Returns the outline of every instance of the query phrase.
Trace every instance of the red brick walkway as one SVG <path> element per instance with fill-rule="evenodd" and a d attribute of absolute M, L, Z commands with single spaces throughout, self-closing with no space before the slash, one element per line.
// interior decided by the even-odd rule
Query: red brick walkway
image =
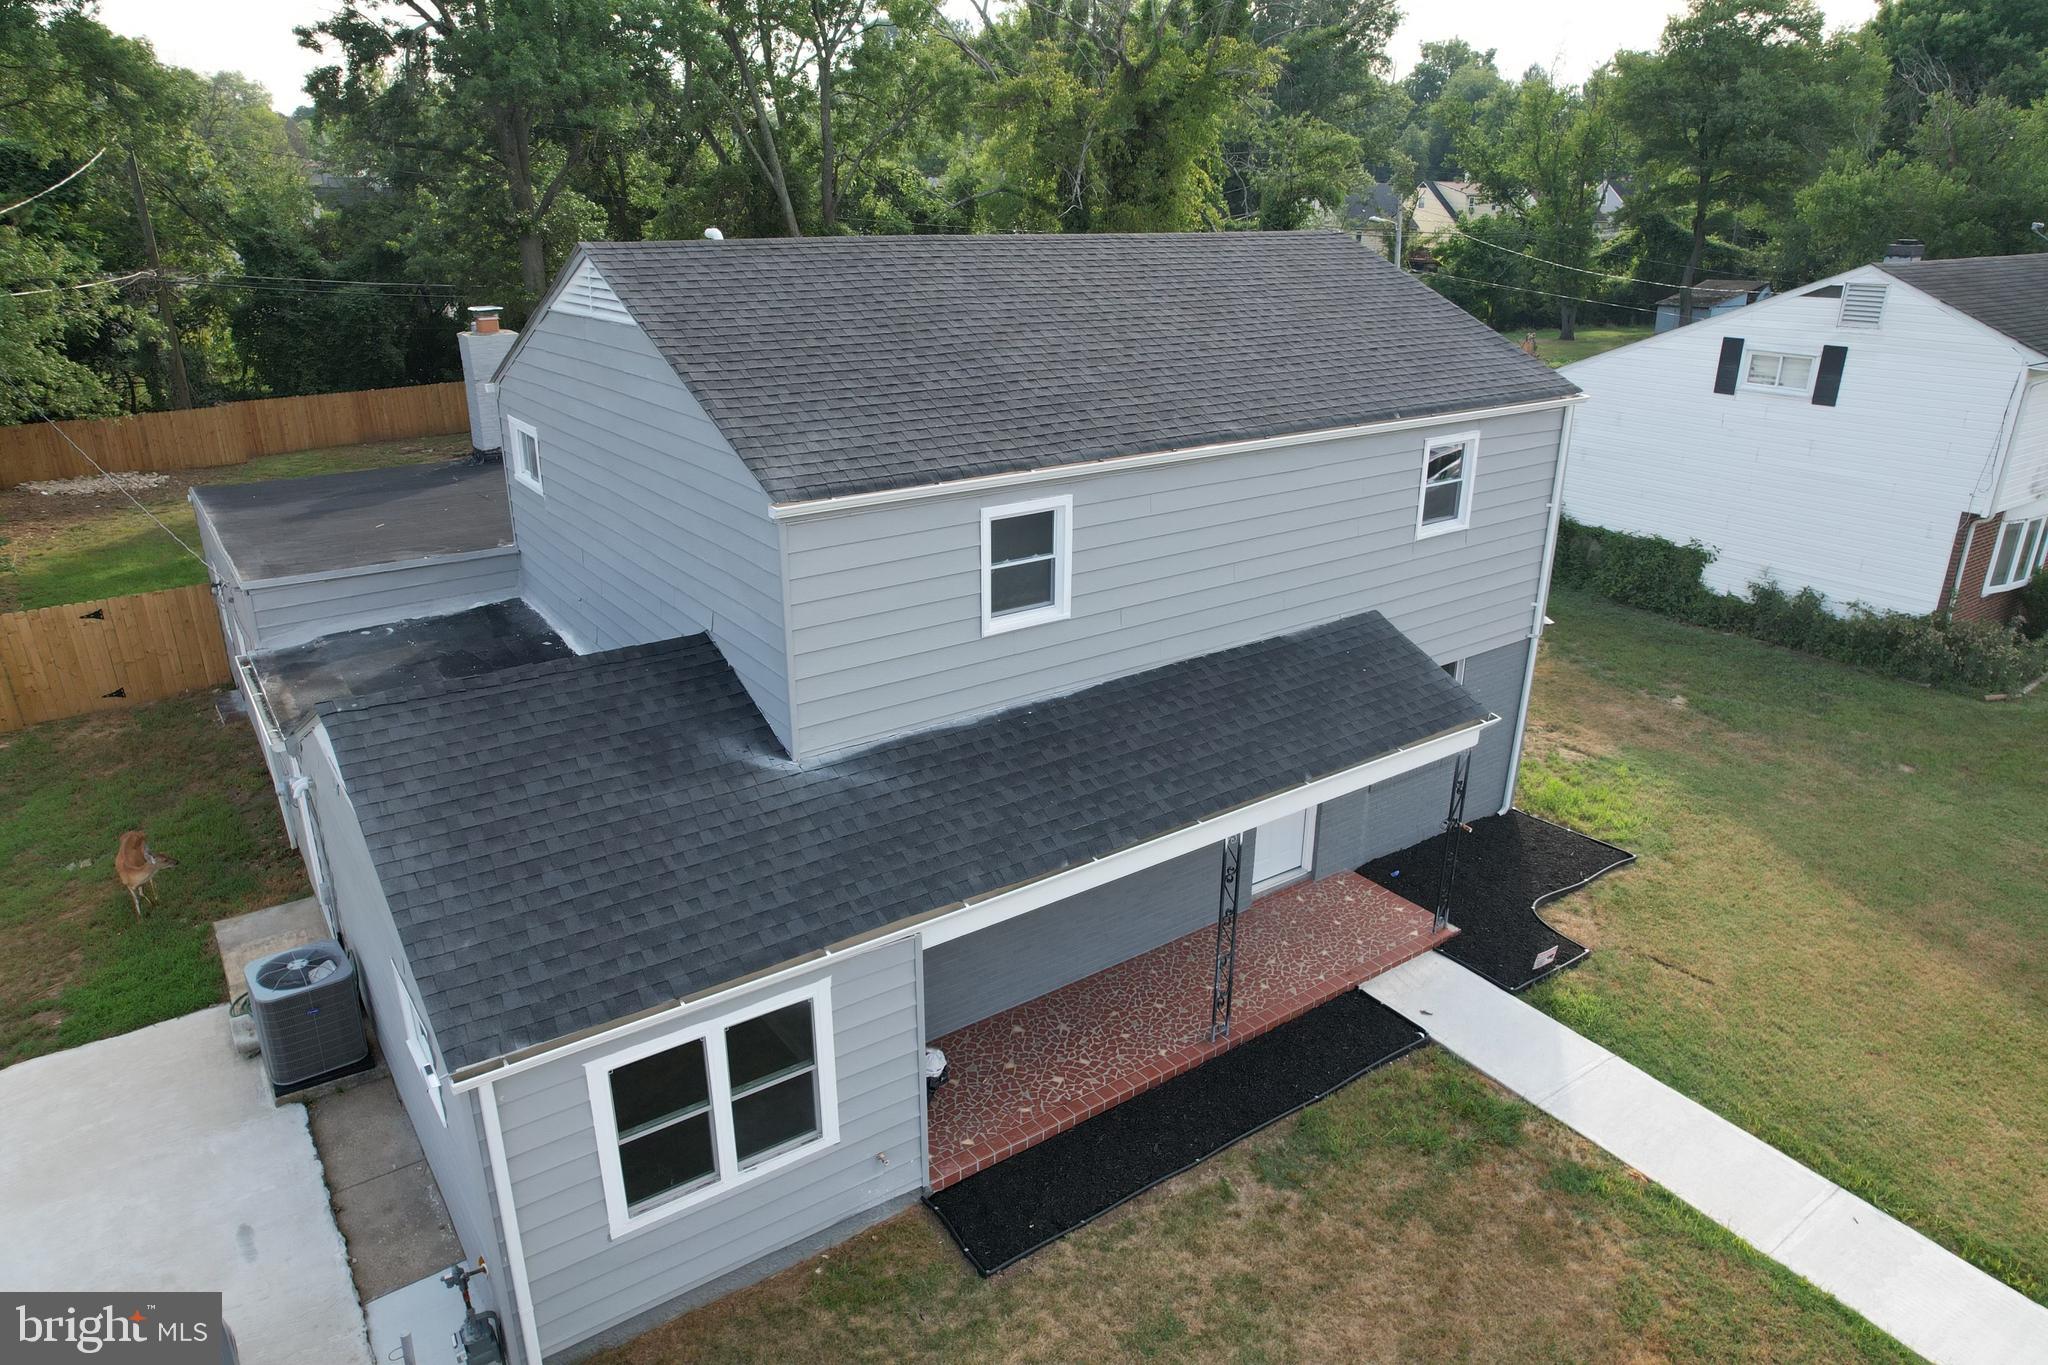
<path fill-rule="evenodd" d="M 938 1190 L 1101 1112 L 1426 951 L 1456 932 L 1433 935 L 1430 913 L 1351 872 L 1281 890 L 1260 900 L 1241 916 L 1232 1037 L 1217 1043 L 1208 1042 L 1214 949 L 1213 926 L 935 1040 L 949 1058 L 949 1081 L 930 1097 L 930 1185 Z"/>

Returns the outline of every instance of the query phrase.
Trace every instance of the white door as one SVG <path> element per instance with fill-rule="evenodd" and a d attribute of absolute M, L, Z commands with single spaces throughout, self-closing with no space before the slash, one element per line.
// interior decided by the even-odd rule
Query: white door
<path fill-rule="evenodd" d="M 1306 874 L 1312 858 L 1313 836 L 1313 808 L 1258 826 L 1255 831 L 1252 876 L 1253 891 L 1257 893 Z"/>

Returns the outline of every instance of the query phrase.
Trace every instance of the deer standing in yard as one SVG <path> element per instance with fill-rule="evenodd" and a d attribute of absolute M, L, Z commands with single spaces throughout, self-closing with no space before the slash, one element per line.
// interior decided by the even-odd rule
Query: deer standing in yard
<path fill-rule="evenodd" d="M 115 868 L 118 879 L 130 896 L 139 919 L 142 915 L 141 894 L 160 869 L 179 866 L 176 860 L 154 852 L 148 844 L 146 832 L 138 829 L 123 833 L 115 859 Z M 153 905 L 157 901 L 152 890 L 148 896 Z"/>

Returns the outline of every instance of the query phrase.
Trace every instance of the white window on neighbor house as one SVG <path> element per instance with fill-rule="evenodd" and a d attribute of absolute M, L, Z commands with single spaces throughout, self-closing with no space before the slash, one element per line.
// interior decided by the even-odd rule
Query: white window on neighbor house
<path fill-rule="evenodd" d="M 442 1121 L 446 1123 L 445 1098 L 434 1061 L 434 1054 L 419 1011 L 415 1006 L 403 973 L 394 960 L 392 966 L 397 995 L 401 1009 L 407 1054 L 425 1082 L 428 1093 Z"/>
<path fill-rule="evenodd" d="M 514 476 L 521 482 L 537 492 L 542 491 L 541 450 L 537 429 L 519 418 L 507 416 L 507 455 L 512 460 Z"/>
<path fill-rule="evenodd" d="M 747 1010 L 671 1033 L 585 1064 L 598 1138 L 600 1164 L 612 1234 L 620 1236 L 830 1148 L 838 1139 L 829 980 L 753 1005 Z"/>
<path fill-rule="evenodd" d="M 982 508 L 981 567 L 982 634 L 989 635 L 1069 617 L 1071 610 L 1072 497 L 1064 495 L 1043 500 Z"/>
<path fill-rule="evenodd" d="M 1744 378 L 1745 387 L 1755 389 L 1800 395 L 1810 394 L 1817 366 L 1816 358 L 1806 354 L 1763 351 L 1752 351 L 1749 356 Z"/>
<path fill-rule="evenodd" d="M 2018 588 L 2026 583 L 2048 559 L 2048 517 L 2036 517 L 2028 520 L 2007 522 L 2001 525 L 1991 558 L 1983 590 L 1986 595 Z"/>
<path fill-rule="evenodd" d="M 1845 283 L 1839 308 L 1838 322 L 1841 327 L 1875 328 L 1881 324 L 1888 291 L 1885 283 Z"/>
<path fill-rule="evenodd" d="M 1470 526 L 1471 504 L 1475 485 L 1479 435 L 1476 431 L 1432 438 L 1425 444 L 1418 521 L 1418 537 L 1466 529 Z"/>

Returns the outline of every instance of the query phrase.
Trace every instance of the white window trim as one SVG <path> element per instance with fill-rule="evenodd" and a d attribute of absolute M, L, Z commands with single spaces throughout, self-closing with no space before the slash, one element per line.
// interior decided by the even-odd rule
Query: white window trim
<path fill-rule="evenodd" d="M 1466 666 L 1466 659 L 1462 657 L 1451 662 L 1444 670 L 1451 679 L 1462 686 L 1465 682 Z"/>
<path fill-rule="evenodd" d="M 541 447 L 537 428 L 532 424 L 508 414 L 505 418 L 506 429 L 506 453 L 511 461 L 513 475 L 519 483 L 536 492 L 544 495 L 544 474 L 530 475 L 526 472 L 518 440 L 519 435 L 524 434 L 531 437 L 534 443 L 537 464 Z"/>
<path fill-rule="evenodd" d="M 1060 495 L 1032 501 L 982 507 L 980 556 L 981 632 L 984 637 L 1070 618 L 1072 600 L 1072 552 L 1073 496 Z M 994 521 L 1051 510 L 1055 513 L 1054 540 L 1053 602 L 1048 606 L 998 615 L 992 612 L 991 584 L 992 570 L 992 528 Z"/>
<path fill-rule="evenodd" d="M 585 1066 L 610 1232 L 613 1239 L 625 1237 L 833 1149 L 839 1141 L 833 1018 L 829 977 L 808 986 L 786 992 L 592 1060 Z M 703 1041 L 714 1143 L 715 1178 L 634 1211 L 625 1196 L 619 1150 L 620 1142 L 610 1083 L 611 1073 L 622 1066 L 694 1041 Z M 722 1034 L 734 1025 L 803 1001 L 811 1005 L 820 1130 L 818 1136 L 744 1169 L 738 1161 L 731 1117 L 731 1084 Z"/>
<path fill-rule="evenodd" d="M 1415 536 L 1418 540 L 1438 535 L 1469 530 L 1476 493 L 1480 431 L 1469 431 L 1435 435 L 1425 441 L 1422 448 Z M 1465 447 L 1459 515 L 1455 518 L 1433 523 L 1424 523 L 1431 452 L 1438 447 L 1463 442 Z"/>
<path fill-rule="evenodd" d="M 2037 569 L 2048 559 L 2043 553 L 2048 550 L 2048 514 L 2001 522 L 1998 536 L 1994 538 L 1980 595 L 1985 597 L 2017 590 L 2028 583 Z M 2018 572 L 2015 578 L 2001 585 L 1994 580 L 2000 549 L 2008 533 L 2019 535 L 2023 548 L 2027 527 L 2041 523 L 2031 554 L 2032 565 L 2015 558 L 2014 567 Z"/>
<path fill-rule="evenodd" d="M 1820 367 L 1820 355 L 1802 350 L 1757 347 L 1746 351 L 1743 357 L 1739 388 L 1744 390 L 1810 400 Z M 1806 383 L 1800 388 L 1754 383 L 1749 379 L 1751 366 L 1758 356 L 1792 357 L 1809 361 Z"/>
<path fill-rule="evenodd" d="M 423 1041 L 425 1031 L 402 972 L 394 960 L 391 965 L 402 1017 L 406 1051 L 421 1074 L 429 1095 L 444 1126 L 448 1122 L 441 1079 L 432 1054 Z"/>

